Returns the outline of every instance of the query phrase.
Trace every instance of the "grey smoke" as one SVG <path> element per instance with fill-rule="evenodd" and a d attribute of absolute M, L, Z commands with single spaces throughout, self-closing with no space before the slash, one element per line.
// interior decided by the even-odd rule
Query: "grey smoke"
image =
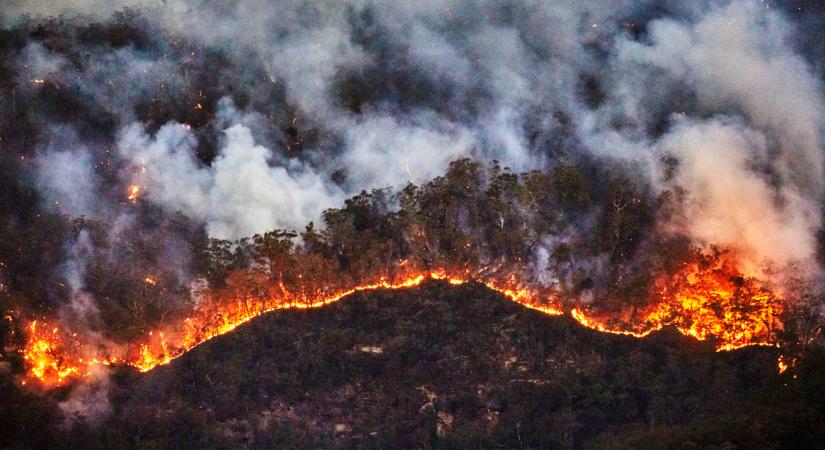
<path fill-rule="evenodd" d="M 44 148 L 36 157 L 38 188 L 47 200 L 47 207 L 62 214 L 91 217 L 101 213 L 104 209 L 96 202 L 98 184 L 92 151 L 80 142 L 73 129 L 66 127 L 53 126 L 48 129 L 47 138 L 49 142 L 45 143 Z"/>
<path fill-rule="evenodd" d="M 147 195 L 150 200 L 204 221 L 211 236 L 222 238 L 235 238 L 278 227 L 296 229 L 317 216 L 321 210 L 337 205 L 344 198 L 340 190 L 299 161 L 294 161 L 288 166 L 271 167 L 268 163 L 270 151 L 254 142 L 250 129 L 238 123 L 225 130 L 225 140 L 219 155 L 210 167 L 200 167 L 192 155 L 197 141 L 187 127 L 181 124 L 170 123 L 161 127 L 154 137 L 150 137 L 140 125 L 134 123 L 120 134 L 118 152 L 134 164 L 134 183 L 147 186 Z"/>
<path fill-rule="evenodd" d="M 86 323 L 97 318 L 99 311 L 92 296 L 85 289 L 85 279 L 89 260 L 95 257 L 95 248 L 87 230 L 81 230 L 76 239 L 72 244 L 68 253 L 68 258 L 63 265 L 63 275 L 69 290 L 70 300 L 61 313 L 69 323 Z"/>
<path fill-rule="evenodd" d="M 816 247 L 814 236 L 820 224 L 818 205 L 791 185 L 775 188 L 765 176 L 753 171 L 751 167 L 765 164 L 771 159 L 764 136 L 734 120 L 724 118 L 702 122 L 681 121 L 660 143 L 662 149 L 678 157 L 682 162 L 674 183 L 685 188 L 688 196 L 685 214 L 687 223 L 681 224 L 696 241 L 705 245 L 720 245 L 737 250 L 749 273 L 759 273 L 759 265 L 767 262 L 783 265 L 798 261 L 811 261 Z"/>
<path fill-rule="evenodd" d="M 26 86 L 33 80 L 46 80 L 59 75 L 66 68 L 66 61 L 63 57 L 52 55 L 46 50 L 42 44 L 36 43 L 29 43 L 22 51 L 19 57 L 23 69 L 18 74 L 18 80 L 22 85 Z"/>
<path fill-rule="evenodd" d="M 564 132 L 597 158 L 629 160 L 647 167 L 649 180 L 658 190 L 685 188 L 689 200 L 680 223 L 661 224 L 687 232 L 698 244 L 736 246 L 752 267 L 810 259 L 819 225 L 823 169 L 822 155 L 823 103 L 820 79 L 796 47 L 797 31 L 783 13 L 763 2 L 746 0 L 683 3 L 642 1 L 533 2 L 505 5 L 493 1 L 363 2 L 298 1 L 286 4 L 257 0 L 217 3 L 206 0 L 123 1 L 113 5 L 138 7 L 157 27 L 236 56 L 240 66 L 263 68 L 272 83 L 283 88 L 284 103 L 315 125 L 325 138 L 299 155 L 284 154 L 265 116 L 248 105 L 236 106 L 229 99 L 207 99 L 220 104 L 213 128 L 223 133 L 215 160 L 205 163 L 194 156 L 203 138 L 186 124 L 168 123 L 159 128 L 136 122 L 129 108 L 160 83 L 175 85 L 173 64 L 159 55 L 130 48 L 88 56 L 118 80 L 113 109 L 120 120 L 117 152 L 127 164 L 123 181 L 145 185 L 147 200 L 204 222 L 214 237 L 235 238 L 275 227 L 298 228 L 359 190 L 401 185 L 438 175 L 450 160 L 466 156 L 487 160 L 495 159 L 519 171 L 552 165 L 547 149 L 527 129 L 536 123 L 551 139 Z M 10 23 L 20 13 L 83 14 L 105 21 L 107 13 L 98 0 L 59 3 L 12 1 L 5 20 Z M 352 74 L 375 83 L 372 99 L 355 113 L 337 99 Z M 74 205 L 72 211 L 88 211 L 84 195 L 72 197 L 49 168 L 60 166 L 58 156 L 43 166 L 42 186 Z M 46 74 L 72 72 L 34 43 L 20 60 Z M 665 152 L 681 161 L 677 178 L 665 182 L 659 160 Z M 72 77 L 90 93 L 98 81 L 85 81 L 75 73 Z M 572 125 L 563 131 L 557 112 L 567 114 Z M 260 86 L 242 86 L 254 98 Z M 595 79 L 594 85 L 582 84 L 586 76 Z M 409 84 L 392 84 L 400 76 Z"/>
<path fill-rule="evenodd" d="M 162 266 L 183 286 L 189 284 L 190 243 L 141 221 L 157 217 L 125 202 L 126 185 L 141 185 L 140 202 L 203 224 L 211 237 L 234 239 L 276 228 L 299 229 L 363 189 L 398 187 L 440 176 L 451 161 L 464 157 L 498 161 L 516 171 L 547 168 L 561 157 L 627 162 L 643 168 L 653 191 L 684 190 L 685 204 L 671 222 L 656 224 L 662 230 L 685 234 L 701 247 L 722 246 L 736 249 L 748 274 L 767 275 L 766 266 L 803 266 L 810 275 L 818 272 L 812 259 L 822 218 L 824 101 L 820 60 L 800 51 L 800 34 L 822 37 L 821 29 L 799 30 L 784 13 L 759 0 L 677 2 L 665 0 L 522 1 L 511 3 L 488 0 L 367 1 L 363 0 L 234 1 L 198 0 L 6 0 L 0 21 L 10 27 L 25 14 L 73 17 L 77 23 L 108 22 L 123 7 L 137 8 L 156 41 L 112 47 L 68 39 L 69 49 L 32 37 L 13 61 L 21 97 L 68 92 L 91 113 L 68 124 L 43 112 L 42 127 L 31 144 L 36 150 L 32 181 L 50 212 L 106 220 L 114 247 L 127 248 L 134 229 L 157 241 Z M 594 301 L 593 289 L 579 289 L 582 279 L 605 277 L 612 267 L 607 255 L 556 262 L 551 257 L 558 244 L 578 245 L 576 230 L 562 230 L 536 244 L 529 266 L 537 283 L 579 292 L 581 303 Z M 93 322 L 100 312 L 84 281 L 93 257 L 119 264 L 115 250 L 96 250 L 85 230 L 69 244 L 62 271 L 69 297 L 59 316 L 64 323 Z M 108 378 L 103 370 L 73 390 L 60 407 L 70 417 L 80 414 L 94 421 L 108 414 Z M 197 101 L 215 110 L 206 123 L 154 122 L 144 111 L 168 106 L 176 101 L 191 108 Z M 189 86 L 200 86 L 187 66 L 214 76 L 215 98 L 195 97 Z M 293 122 L 301 135 L 315 133 L 300 151 L 283 149 L 284 129 Z M 665 176 L 661 160 L 665 154 L 679 161 L 673 178 Z M 211 54 L 223 54 L 231 68 L 212 67 L 208 62 Z M 341 100 L 353 91 L 363 102 L 353 106 Z M 215 155 L 201 155 L 212 144 Z"/>
<path fill-rule="evenodd" d="M 713 9 L 697 23 L 688 24 L 666 19 L 651 23 L 649 44 L 620 40 L 617 51 L 619 63 L 630 65 L 630 77 L 634 69 L 661 70 L 665 76 L 694 93 L 701 108 L 710 113 L 730 113 L 732 104 L 756 128 L 761 129 L 774 140 L 776 168 L 785 179 L 810 195 L 820 196 L 823 184 L 822 117 L 825 110 L 819 81 L 814 78 L 808 63 L 794 52 L 789 36 L 791 32 L 790 26 L 781 16 L 766 11 L 761 2 L 735 2 L 723 8 Z"/>
<path fill-rule="evenodd" d="M 341 156 L 339 164 L 346 169 L 350 183 L 349 193 L 357 193 L 360 189 L 372 187 L 388 187 L 399 188 L 410 182 L 419 182 L 430 179 L 443 173 L 449 162 L 470 154 L 474 148 L 475 140 L 471 131 L 446 121 L 426 115 L 401 123 L 394 117 L 388 115 L 380 117 L 372 117 L 356 125 L 346 132 L 345 142 L 348 150 Z"/>
<path fill-rule="evenodd" d="M 815 79 L 807 63 L 795 53 L 789 39 L 791 27 L 782 17 L 767 10 L 762 2 L 734 2 L 726 6 L 712 9 L 694 24 L 665 19 L 650 24 L 649 42 L 643 43 L 622 39 L 617 44 L 617 65 L 623 101 L 629 111 L 642 111 L 657 91 L 646 91 L 641 84 L 660 76 L 659 83 L 672 83 L 672 89 L 692 94 L 703 117 L 686 120 L 673 111 L 672 128 L 652 149 L 676 156 L 682 164 L 675 183 L 687 191 L 689 199 L 682 226 L 700 243 L 721 245 L 739 249 L 753 269 L 763 263 L 787 264 L 793 261 L 810 261 L 815 250 L 815 233 L 819 228 L 823 181 L 822 131 L 825 107 L 819 81 Z"/>
<path fill-rule="evenodd" d="M 89 376 L 85 378 L 84 382 L 72 389 L 67 398 L 58 404 L 65 417 L 65 426 L 71 427 L 77 419 L 82 418 L 88 423 L 95 424 L 107 417 L 111 411 L 111 405 L 109 401 L 110 381 L 108 367 L 93 364 L 90 368 Z"/>

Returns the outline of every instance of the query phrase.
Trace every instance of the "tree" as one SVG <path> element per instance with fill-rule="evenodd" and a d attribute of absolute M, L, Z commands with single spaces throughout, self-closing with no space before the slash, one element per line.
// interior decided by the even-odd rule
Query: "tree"
<path fill-rule="evenodd" d="M 279 229 L 266 232 L 262 235 L 256 234 L 252 239 L 252 259 L 255 264 L 265 269 L 269 277 L 271 282 L 282 284 L 284 280 L 284 273 L 288 266 L 292 257 L 293 244 L 291 239 L 298 235 L 294 232 Z"/>
<path fill-rule="evenodd" d="M 233 265 L 234 258 L 232 251 L 232 244 L 229 240 L 213 239 L 209 239 L 204 249 L 200 252 L 202 255 L 204 275 L 212 288 L 219 288 L 225 286 L 225 279 Z"/>

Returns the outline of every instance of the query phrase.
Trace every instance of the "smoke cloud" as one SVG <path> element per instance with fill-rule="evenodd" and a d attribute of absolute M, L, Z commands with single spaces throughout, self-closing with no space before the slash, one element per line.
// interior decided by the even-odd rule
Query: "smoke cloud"
<path fill-rule="evenodd" d="M 130 7 L 142 16 L 131 24 L 170 34 L 107 50 L 85 39 L 69 46 L 88 49 L 75 56 L 58 50 L 53 42 L 32 41 L 18 54 L 19 77 L 30 90 L 45 89 L 28 82 L 34 78 L 77 89 L 114 120 L 117 152 L 127 166 L 125 182 L 144 183 L 149 201 L 206 223 L 211 236 L 237 238 L 276 227 L 297 228 L 359 190 L 399 185 L 436 176 L 450 160 L 466 156 L 499 161 L 521 171 L 553 165 L 552 149 L 530 129 L 538 124 L 549 135 L 562 133 L 558 112 L 567 115 L 580 152 L 645 162 L 653 183 L 660 179 L 659 153 L 666 150 L 684 164 L 676 182 L 697 202 L 725 209 L 721 191 L 731 198 L 758 199 L 745 215 L 684 212 L 685 228 L 700 242 L 731 245 L 735 236 L 724 236 L 761 211 L 766 239 L 739 239 L 738 246 L 754 257 L 780 263 L 807 257 L 819 224 L 817 210 L 823 186 L 822 139 L 823 103 L 819 79 L 796 44 L 798 33 L 787 14 L 758 1 L 698 2 L 689 6 L 647 1 L 560 3 L 525 2 L 507 7 L 491 2 L 370 3 L 305 1 L 283 4 L 249 0 L 228 4 L 201 0 L 119 1 L 115 8 Z M 64 213 L 94 215 L 102 209 L 89 199 L 102 195 L 93 166 L 96 155 L 83 144 L 87 131 L 72 145 L 50 146 L 40 159 L 38 177 L 42 190 Z M 178 67 L 208 68 L 208 51 L 221 51 L 233 68 L 222 73 L 218 85 L 232 85 L 233 95 L 198 99 L 197 105 L 211 104 L 220 113 L 195 120 L 185 116 L 160 124 L 141 121 L 146 109 L 178 96 L 191 106 L 193 70 Z M 109 17 L 98 1 L 46 2 L 14 0 L 3 18 L 9 27 L 26 14 L 65 14 L 81 23 L 125 19 Z M 305 140 L 300 128 L 285 136 L 283 120 L 298 115 L 314 135 Z M 709 168 L 696 158 L 716 158 L 728 146 L 730 159 Z M 285 154 L 279 141 L 299 139 L 301 154 Z M 212 158 L 198 155 L 203 145 L 218 145 Z M 226 117 L 227 105 L 254 124 Z M 253 71 L 263 72 L 267 77 L 250 84 Z M 194 51 L 183 49 L 178 39 L 191 43 Z M 261 90 L 273 90 L 267 102 Z M 703 177 L 696 171 L 715 169 Z"/>
<path fill-rule="evenodd" d="M 543 170 L 577 162 L 643 169 L 627 176 L 655 194 L 678 193 L 677 212 L 655 224 L 652 231 L 683 235 L 700 248 L 724 247 L 735 250 L 747 274 L 768 276 L 765 268 L 800 264 L 813 274 L 821 224 L 823 183 L 823 23 L 804 14 L 811 2 L 623 0 L 497 2 L 492 0 L 362 1 L 78 0 L 74 1 L 12 0 L 5 2 L 0 23 L 13 39 L 3 46 L 1 89 L 11 97 L 0 104 L 0 136 L 22 186 L 37 191 L 35 210 L 113 223 L 109 234 L 122 249 L 98 249 L 83 236 L 72 235 L 61 268 L 70 281 L 69 303 L 76 316 L 92 317 L 100 300 L 86 293 L 84 258 L 104 258 L 112 263 L 142 258 L 123 279 L 165 278 L 145 296 L 160 299 L 188 283 L 190 239 L 209 237 L 233 240 L 278 228 L 299 230 L 360 191 L 418 183 L 442 175 L 451 161 L 466 157 L 500 164 L 516 171 Z M 559 243 L 587 241 L 572 229 L 561 239 L 537 243 L 532 265 L 542 283 L 589 285 L 551 264 L 552 249 Z M 102 411 L 100 388 L 65 403 L 65 411 Z M 156 319 L 177 306 L 158 301 L 145 311 L 119 310 Z M 594 272 L 610 270 L 610 255 L 602 254 L 590 261 Z M 583 222 L 599 215 L 592 211 L 581 213 Z M 130 199 L 129 186 L 140 187 Z"/>
<path fill-rule="evenodd" d="M 39 189 L 47 200 L 48 208 L 72 216 L 94 216 L 102 212 L 95 200 L 98 183 L 95 176 L 93 157 L 91 151 L 78 142 L 74 133 L 68 130 L 69 142 L 55 142 L 54 137 L 60 138 L 62 130 L 58 129 L 52 129 L 52 143 L 48 144 L 45 150 L 37 156 L 37 180 Z"/>
<path fill-rule="evenodd" d="M 653 148 L 676 156 L 681 164 L 676 183 L 687 192 L 690 199 L 682 224 L 698 242 L 736 248 L 748 259 L 751 267 L 767 262 L 781 265 L 794 261 L 809 261 L 815 250 L 815 234 L 819 227 L 823 163 L 821 142 L 823 101 L 819 83 L 802 57 L 795 53 L 790 41 L 791 28 L 784 18 L 767 10 L 759 2 L 735 2 L 724 7 L 713 9 L 693 24 L 665 19 L 652 22 L 647 42 L 631 41 L 623 37 L 617 44 L 617 64 L 622 67 L 618 84 L 629 115 L 650 122 L 643 114 L 650 114 L 657 90 L 645 92 L 642 85 L 656 76 L 668 95 L 688 96 L 683 102 L 686 111 L 672 110 L 671 128 Z M 682 118 L 692 112 L 692 120 Z M 653 110 L 664 110 L 660 104 Z"/>
<path fill-rule="evenodd" d="M 167 207 L 172 211 L 180 210 L 192 217 L 205 221 L 210 235 L 220 238 L 236 238 L 275 228 L 297 229 L 317 217 L 322 210 L 336 205 L 344 199 L 341 190 L 328 184 L 316 173 L 298 161 L 294 161 L 288 166 L 269 167 L 269 150 L 254 143 L 250 129 L 238 123 L 225 130 L 225 140 L 217 157 L 209 168 L 198 166 L 192 155 L 197 141 L 185 125 L 170 123 L 162 127 L 152 139 L 139 124 L 132 125 L 121 132 L 117 151 L 136 165 L 136 182 L 146 184 L 149 199 Z"/>
<path fill-rule="evenodd" d="M 19 79 L 35 94 L 45 86 L 28 82 L 37 79 L 80 90 L 93 111 L 111 118 L 123 184 L 141 184 L 150 202 L 204 223 L 211 236 L 234 239 L 278 227 L 297 229 L 362 189 L 397 187 L 439 175 L 450 161 L 464 156 L 499 161 L 519 171 L 552 166 L 561 134 L 571 134 L 577 152 L 644 163 L 659 190 L 670 189 L 658 161 L 663 151 L 679 159 L 679 174 L 674 181 L 690 198 L 681 226 L 701 244 L 735 246 L 754 261 L 782 264 L 810 257 L 819 225 L 818 210 L 823 186 L 821 81 L 795 43 L 800 35 L 785 13 L 760 1 L 696 2 L 688 6 L 667 2 L 525 2 L 507 7 L 491 2 L 438 1 L 413 4 L 305 1 L 282 4 L 253 0 L 227 4 L 202 0 L 120 1 L 114 7 L 131 7 L 141 18 L 109 17 L 98 1 L 46 2 L 16 0 L 9 5 L 4 20 L 9 27 L 26 14 L 65 14 L 81 23 L 112 20 L 162 33 L 118 48 L 100 47 L 85 39 L 69 45 L 87 50 L 76 55 L 57 50 L 53 42 L 33 40 L 22 49 L 17 60 Z M 118 206 L 101 207 L 100 198 L 111 193 L 102 187 L 95 169 L 99 145 L 92 149 L 85 129 L 77 137 L 48 145 L 37 161 L 40 190 L 61 213 L 92 216 Z M 200 90 L 193 101 L 193 79 L 210 67 L 209 51 L 227 57 L 213 84 L 223 95 L 211 98 Z M 146 111 L 193 106 L 217 111 L 202 117 L 190 111 L 164 123 L 146 123 Z M 203 157 L 203 146 L 214 146 L 210 156 Z"/>
<path fill-rule="evenodd" d="M 735 121 L 718 119 L 697 123 L 683 121 L 659 142 L 663 150 L 676 156 L 681 162 L 674 183 L 687 191 L 686 227 L 689 234 L 704 245 L 718 245 L 734 249 L 750 267 L 745 268 L 750 273 L 758 273 L 758 265 L 767 262 L 783 265 L 798 261 L 810 261 L 816 247 L 814 236 L 820 224 L 817 204 L 806 198 L 791 184 L 775 187 L 766 175 L 752 168 L 762 167 L 770 161 L 765 137 Z"/>

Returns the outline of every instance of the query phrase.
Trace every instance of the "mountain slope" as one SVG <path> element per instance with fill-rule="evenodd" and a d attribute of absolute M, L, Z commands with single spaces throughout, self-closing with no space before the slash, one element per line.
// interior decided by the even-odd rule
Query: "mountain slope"
<path fill-rule="evenodd" d="M 180 421 L 183 416 L 202 424 L 190 435 L 167 436 L 161 431 L 143 428 L 138 434 L 161 445 L 205 438 L 209 445 L 327 447 L 520 447 L 543 448 L 580 446 L 601 434 L 601 447 L 639 438 L 625 435 L 628 430 L 653 430 L 675 426 L 688 427 L 694 420 L 746 410 L 748 404 L 779 384 L 774 349 L 753 348 L 731 353 L 715 353 L 712 347 L 666 330 L 643 340 L 593 332 L 564 317 L 552 317 L 528 310 L 479 285 L 452 287 L 435 281 L 413 290 L 361 293 L 319 310 L 278 312 L 260 318 L 230 334 L 222 336 L 139 378 L 123 373 L 116 396 L 122 415 L 111 420 L 148 423 Z M 767 438 L 745 433 L 739 440 Z M 722 434 L 720 444 L 737 437 Z"/>

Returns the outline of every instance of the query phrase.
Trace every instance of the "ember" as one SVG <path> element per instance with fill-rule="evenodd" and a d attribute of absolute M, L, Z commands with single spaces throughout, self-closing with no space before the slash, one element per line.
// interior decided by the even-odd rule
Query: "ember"
<path fill-rule="evenodd" d="M 127 200 L 133 203 L 135 203 L 139 197 L 139 196 L 141 192 L 141 187 L 138 185 L 130 185 L 127 191 Z"/>

